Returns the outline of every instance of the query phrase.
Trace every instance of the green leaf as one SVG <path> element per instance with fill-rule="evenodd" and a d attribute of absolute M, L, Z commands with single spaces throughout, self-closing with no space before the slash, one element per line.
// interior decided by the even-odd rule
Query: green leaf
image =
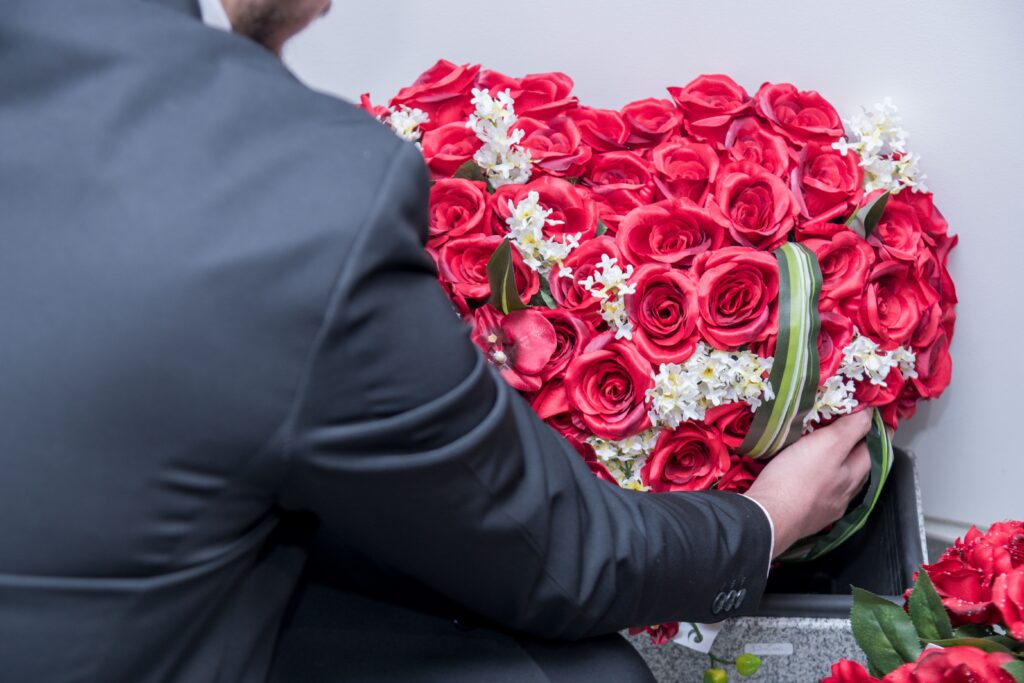
<path fill-rule="evenodd" d="M 484 182 L 488 182 L 488 179 L 482 168 L 472 159 L 462 164 L 456 171 L 453 176 L 455 178 Z"/>
<path fill-rule="evenodd" d="M 881 218 L 888 201 L 890 193 L 886 192 L 877 197 L 870 203 L 861 207 L 856 211 L 846 220 L 844 224 L 865 239 L 871 235 Z"/>
<path fill-rule="evenodd" d="M 852 591 L 853 597 L 853 606 L 851 614 L 851 625 L 855 640 L 868 657 L 870 663 L 885 675 L 905 663 L 916 661 L 921 651 L 919 641 L 910 617 L 897 605 L 868 591 L 854 587 Z"/>
<path fill-rule="evenodd" d="M 949 617 L 936 590 L 927 572 L 922 570 L 918 572 L 918 578 L 911 593 L 909 600 L 909 610 L 912 621 L 921 639 L 928 641 L 933 641 L 953 638 L 954 634 Z"/>
<path fill-rule="evenodd" d="M 603 221 L 599 219 L 597 225 L 596 232 L 596 236 L 601 236 L 607 233 L 608 227 Z"/>
<path fill-rule="evenodd" d="M 994 633 L 989 626 L 974 624 L 965 624 L 954 629 L 954 637 L 981 638 L 990 636 Z"/>
<path fill-rule="evenodd" d="M 990 638 L 953 638 L 933 641 L 933 644 L 943 647 L 966 646 L 976 647 L 986 652 L 996 652 L 1010 654 L 1014 654 L 1013 651 L 1004 645 Z"/>
<path fill-rule="evenodd" d="M 1002 668 L 1012 676 L 1016 683 L 1024 683 L 1024 661 L 1018 660 L 1014 660 L 1003 664 Z"/>
<path fill-rule="evenodd" d="M 511 243 L 507 240 L 502 240 L 487 264 L 486 269 L 491 293 L 488 302 L 502 313 L 507 314 L 515 310 L 522 310 L 527 308 L 519 296 L 515 282 Z"/>
<path fill-rule="evenodd" d="M 550 283 L 546 277 L 540 275 L 540 288 L 537 294 L 529 302 L 530 306 L 541 306 L 553 309 L 558 307 L 552 296 L 550 290 Z"/>

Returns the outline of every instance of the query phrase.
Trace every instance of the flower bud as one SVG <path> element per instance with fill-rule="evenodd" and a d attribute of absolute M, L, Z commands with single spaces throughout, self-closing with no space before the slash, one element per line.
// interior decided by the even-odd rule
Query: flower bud
<path fill-rule="evenodd" d="M 712 668 L 705 671 L 703 679 L 703 683 L 728 683 L 728 676 L 725 670 L 718 668 Z"/>
<path fill-rule="evenodd" d="M 749 654 L 743 654 L 737 657 L 735 665 L 738 673 L 742 676 L 752 676 L 758 671 L 762 663 L 761 659 L 755 655 Z"/>

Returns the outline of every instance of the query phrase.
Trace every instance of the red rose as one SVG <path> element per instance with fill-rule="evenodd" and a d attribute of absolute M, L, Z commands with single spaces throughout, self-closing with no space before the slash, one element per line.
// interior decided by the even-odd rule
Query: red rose
<path fill-rule="evenodd" d="M 475 310 L 472 339 L 485 353 L 487 357 L 499 370 L 503 378 L 516 390 L 530 392 L 539 390 L 542 385 L 542 375 L 556 349 L 556 335 L 553 327 L 542 314 L 532 309 L 520 310 L 503 315 L 489 304 Z"/>
<path fill-rule="evenodd" d="M 932 192 L 912 192 L 908 191 L 900 193 L 891 199 L 898 199 L 900 203 L 911 206 L 917 214 L 919 223 L 921 227 L 923 239 L 931 246 L 935 246 L 944 241 L 948 234 L 948 223 L 942 214 L 934 205 Z"/>
<path fill-rule="evenodd" d="M 687 201 L 667 200 L 636 208 L 623 218 L 616 234 L 616 240 L 625 258 L 637 266 L 653 261 L 678 266 L 689 266 L 696 255 L 720 248 L 724 241 L 724 225 L 707 211 Z"/>
<path fill-rule="evenodd" d="M 595 152 L 603 152 L 621 150 L 625 147 L 626 141 L 629 135 L 629 129 L 619 112 L 614 110 L 585 107 L 581 107 L 570 110 L 567 114 L 577 125 L 585 144 L 589 145 Z"/>
<path fill-rule="evenodd" d="M 638 269 L 631 280 L 636 292 L 626 297 L 626 306 L 629 318 L 634 324 L 633 341 L 643 354 L 655 365 L 663 363 L 680 362 L 690 356 L 695 349 L 698 338 L 696 324 L 697 316 L 697 290 L 695 282 L 690 274 L 661 264 L 647 264 Z"/>
<path fill-rule="evenodd" d="M 719 160 L 713 148 L 708 145 L 677 138 L 666 141 L 651 150 L 650 161 L 656 173 L 655 183 L 662 195 L 667 198 L 678 199 L 688 199 L 699 205 L 704 205 L 710 186 L 715 181 L 719 168 Z"/>
<path fill-rule="evenodd" d="M 645 392 L 653 386 L 651 365 L 631 342 L 615 339 L 610 331 L 594 338 L 581 355 L 570 363 L 566 372 L 565 382 L 569 404 L 594 435 L 606 439 L 619 440 L 635 434 L 650 426 L 645 405 Z"/>
<path fill-rule="evenodd" d="M 525 132 L 520 144 L 529 151 L 534 165 L 547 174 L 560 177 L 573 177 L 581 175 L 592 155 L 591 148 L 583 143 L 580 132 L 573 120 L 565 116 L 560 116 L 545 122 L 529 118 L 519 118 L 514 127 Z"/>
<path fill-rule="evenodd" d="M 594 325 L 601 324 L 600 300 L 578 283 L 594 274 L 596 266 L 604 255 L 621 260 L 621 255 L 613 238 L 606 236 L 602 236 L 584 242 L 581 246 L 573 250 L 563 262 L 565 268 L 570 269 L 571 275 L 565 277 L 563 269 L 557 268 L 552 272 L 549 282 L 552 296 L 559 307 L 575 314 Z"/>
<path fill-rule="evenodd" d="M 543 230 L 545 237 L 564 241 L 565 236 L 581 233 L 581 240 L 586 241 L 596 236 L 597 222 L 597 208 L 589 194 L 578 189 L 568 181 L 550 176 L 541 176 L 525 184 L 511 184 L 500 186 L 491 197 L 492 217 L 491 232 L 504 235 L 508 230 L 507 220 L 512 214 L 511 202 L 513 207 L 528 196 L 529 192 L 537 192 L 540 206 L 552 212 L 548 219 L 557 222 L 553 225 L 546 225 Z"/>
<path fill-rule="evenodd" d="M 835 141 L 844 134 L 842 122 L 834 107 L 815 91 L 799 91 L 791 84 L 776 84 L 764 83 L 754 96 L 755 107 L 759 113 L 771 123 L 773 127 L 793 142 L 799 145 L 809 142 L 830 143 Z"/>
<path fill-rule="evenodd" d="M 993 603 L 1002 616 L 1003 622 L 1011 636 L 1020 641 L 1024 642 L 1024 567 L 995 578 L 992 594 Z"/>
<path fill-rule="evenodd" d="M 460 237 L 470 233 L 484 233 L 489 227 L 489 196 L 484 183 L 462 179 L 446 178 L 438 181 L 431 187 L 428 220 L 431 247 L 436 249 L 451 239 Z"/>
<path fill-rule="evenodd" d="M 1005 554 L 997 568 L 1000 572 L 1005 573 L 1024 565 L 1024 521 L 1009 521 L 993 523 L 987 532 L 977 542 L 1001 549 Z"/>
<path fill-rule="evenodd" d="M 579 100 L 570 94 L 575 83 L 567 74 L 556 72 L 552 73 L 530 74 L 520 79 L 512 78 L 495 71 L 486 70 L 480 74 L 480 87 L 488 89 L 492 94 L 508 90 L 515 103 L 515 111 L 518 116 L 546 120 L 550 119 L 576 107 Z"/>
<path fill-rule="evenodd" d="M 710 204 L 711 210 L 728 222 L 730 235 L 737 244 L 770 252 L 785 243 L 799 211 L 799 207 L 792 193 L 783 181 L 760 166 L 745 162 L 737 162 L 722 168 L 715 184 L 714 199 Z"/>
<path fill-rule="evenodd" d="M 860 295 L 864 290 L 869 272 L 876 259 L 874 252 L 865 240 L 851 230 L 844 229 L 828 239 L 808 239 L 802 243 L 816 253 L 822 275 L 822 298 L 835 301 L 849 297 Z"/>
<path fill-rule="evenodd" d="M 702 336 L 714 347 L 723 350 L 735 350 L 746 344 L 764 340 L 777 331 L 778 268 L 776 259 L 770 254 L 743 247 L 729 247 L 700 255 L 694 260 L 693 269 L 698 279 L 698 294 L 700 318 L 697 323 Z"/>
<path fill-rule="evenodd" d="M 584 441 L 575 438 L 567 437 L 567 440 L 581 456 L 593 474 L 599 479 L 618 486 L 618 482 L 603 463 L 598 460 L 592 446 Z"/>
<path fill-rule="evenodd" d="M 621 151 L 594 155 L 584 177 L 585 182 L 599 200 L 607 206 L 610 214 L 604 214 L 604 219 L 612 228 L 617 227 L 618 221 L 616 217 L 624 216 L 636 207 L 648 204 L 652 201 L 654 193 L 653 169 L 648 162 L 633 152 Z"/>
<path fill-rule="evenodd" d="M 919 263 L 925 254 L 924 245 L 918 211 L 900 198 L 912 192 L 903 192 L 889 200 L 875 229 L 869 237 L 868 242 L 890 258 L 914 264 Z"/>
<path fill-rule="evenodd" d="M 439 252 L 438 266 L 441 276 L 451 287 L 453 292 L 468 299 L 477 300 L 486 299 L 490 294 L 490 287 L 486 271 L 486 265 L 503 238 L 496 235 L 474 235 L 449 241 Z M 513 248 L 512 253 L 515 280 L 520 297 L 526 302 L 539 291 L 539 279 L 536 272 L 526 266 L 517 250 Z"/>
<path fill-rule="evenodd" d="M 750 98 L 744 89 L 728 76 L 722 75 L 701 75 L 683 87 L 669 87 L 668 92 L 678 106 L 684 113 L 684 125 L 687 131 L 696 138 L 721 144 L 728 128 L 733 119 L 750 110 Z"/>
<path fill-rule="evenodd" d="M 785 138 L 775 133 L 763 124 L 757 116 L 744 116 L 733 121 L 726 132 L 724 145 L 731 160 L 749 162 L 761 166 L 774 175 L 787 179 L 793 162 L 793 154 Z"/>
<path fill-rule="evenodd" d="M 716 484 L 716 490 L 740 493 L 746 493 L 766 464 L 745 456 L 732 454 L 730 468 Z"/>
<path fill-rule="evenodd" d="M 569 405 L 568 396 L 564 382 L 559 380 L 552 380 L 544 383 L 540 391 L 533 397 L 532 407 L 539 417 L 571 442 L 583 441 L 590 436 L 586 427 Z"/>
<path fill-rule="evenodd" d="M 869 273 L 867 285 L 862 299 L 843 302 L 843 310 L 857 321 L 860 330 L 886 349 L 892 349 L 910 342 L 912 337 L 920 335 L 918 327 L 925 315 L 935 323 L 931 333 L 932 340 L 937 333 L 938 317 L 931 317 L 931 309 L 938 306 L 939 299 L 938 294 L 917 276 L 913 268 L 903 262 L 885 260 L 876 262 Z"/>
<path fill-rule="evenodd" d="M 821 324 L 817 342 L 817 346 L 820 362 L 820 378 L 819 383 L 823 384 L 829 378 L 837 375 L 844 356 L 843 350 L 853 339 L 853 324 L 848 317 L 832 310 L 821 310 L 820 315 Z"/>
<path fill-rule="evenodd" d="M 665 430 L 660 434 L 654 449 L 643 465 L 641 473 L 642 482 L 655 492 L 676 491 L 697 491 L 709 489 L 730 467 L 730 456 L 718 433 L 704 425 L 684 421 L 677 429 Z"/>
<path fill-rule="evenodd" d="M 955 646 L 946 648 L 926 648 L 920 655 L 916 663 L 906 663 L 882 678 L 883 683 L 1014 683 L 1014 677 L 1001 667 L 1014 659 L 1012 654 L 1000 652 L 988 653 L 978 648 L 967 646 Z"/>
<path fill-rule="evenodd" d="M 627 139 L 627 144 L 641 147 L 655 145 L 670 137 L 679 133 L 682 121 L 682 113 L 668 100 L 648 98 L 627 104 L 622 110 L 621 114 L 631 133 Z"/>
<path fill-rule="evenodd" d="M 749 432 L 753 420 L 754 412 L 746 402 L 738 401 L 714 407 L 706 412 L 705 423 L 715 428 L 721 433 L 723 442 L 732 451 L 738 450 L 740 446 Z M 736 461 L 735 456 L 733 462 L 734 468 L 740 464 L 747 468 L 749 458 L 743 458 L 743 462 Z M 763 468 L 763 463 L 750 468 L 755 475 Z"/>
<path fill-rule="evenodd" d="M 380 120 L 390 115 L 390 110 L 386 107 L 382 105 L 373 105 L 371 101 L 369 93 L 363 93 L 360 98 L 360 107 L 376 119 Z"/>
<path fill-rule="evenodd" d="M 966 563 L 960 555 L 948 551 L 935 563 L 923 566 L 923 570 L 927 572 L 954 624 L 987 624 L 993 622 L 994 608 L 991 599 L 990 581 L 981 570 Z"/>
<path fill-rule="evenodd" d="M 445 60 L 439 60 L 435 65 L 418 77 L 414 84 L 400 90 L 390 103 L 393 108 L 403 105 L 420 109 L 428 114 L 430 120 L 420 128 L 430 130 L 454 122 L 464 125 L 466 119 L 472 110 L 471 91 L 476 82 L 480 69 L 479 65 L 456 65 Z"/>
<path fill-rule="evenodd" d="M 884 386 L 874 384 L 868 381 L 856 382 L 854 397 L 860 405 L 879 407 L 885 406 L 894 402 L 902 390 L 905 380 L 898 368 L 892 368 L 886 377 Z"/>
<path fill-rule="evenodd" d="M 422 153 L 434 179 L 449 178 L 466 162 L 470 160 L 480 147 L 480 142 L 472 131 L 462 122 L 453 122 L 436 129 L 424 132 L 422 140 Z"/>
<path fill-rule="evenodd" d="M 542 379 L 546 382 L 564 372 L 570 362 L 579 355 L 595 334 L 595 329 L 591 324 L 563 309 L 552 309 L 544 308 L 539 311 L 548 321 L 554 329 L 556 340 L 555 349 L 542 374 Z"/>
<path fill-rule="evenodd" d="M 912 380 L 914 386 L 922 397 L 930 399 L 939 397 L 950 382 L 952 361 L 949 351 L 949 344 L 948 337 L 945 331 L 940 331 L 932 344 L 925 349 L 917 351 L 915 367 L 918 377 Z"/>
<path fill-rule="evenodd" d="M 879 679 L 872 676 L 867 672 L 861 664 L 850 660 L 843 659 L 832 665 L 831 675 L 820 680 L 820 683 L 880 683 Z"/>
<path fill-rule="evenodd" d="M 855 154 L 844 155 L 827 144 L 812 144 L 803 148 L 791 175 L 791 186 L 803 216 L 810 221 L 827 222 L 840 217 L 846 217 L 856 209 L 863 196 L 863 171 Z"/>

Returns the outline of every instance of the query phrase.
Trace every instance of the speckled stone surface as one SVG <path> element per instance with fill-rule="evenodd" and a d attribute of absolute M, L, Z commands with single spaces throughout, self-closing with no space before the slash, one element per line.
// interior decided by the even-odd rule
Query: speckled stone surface
<path fill-rule="evenodd" d="M 729 620 L 715 641 L 711 653 L 722 659 L 732 659 L 749 650 L 755 651 L 764 662 L 757 674 L 748 678 L 741 678 L 732 671 L 729 680 L 771 683 L 816 683 L 830 671 L 831 663 L 841 658 L 865 661 L 853 638 L 847 619 L 754 617 Z M 710 666 L 710 657 L 673 643 L 654 647 L 646 634 L 629 637 L 630 642 L 643 656 L 659 683 L 701 683 L 704 670 Z M 792 654 L 762 654 L 767 650 L 785 651 L 792 647 Z"/>

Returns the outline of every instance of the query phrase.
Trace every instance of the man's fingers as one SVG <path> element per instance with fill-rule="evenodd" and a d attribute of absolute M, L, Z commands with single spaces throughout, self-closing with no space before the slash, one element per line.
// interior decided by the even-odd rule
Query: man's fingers
<path fill-rule="evenodd" d="M 842 417 L 820 431 L 827 434 L 836 441 L 836 446 L 840 454 L 847 454 L 867 435 L 871 428 L 872 418 L 872 411 L 864 410 L 854 414 Z"/>
<path fill-rule="evenodd" d="M 851 480 L 857 484 L 852 488 L 853 492 L 858 491 L 869 477 L 871 464 L 869 451 L 866 443 L 862 441 L 849 454 L 846 462 Z"/>

